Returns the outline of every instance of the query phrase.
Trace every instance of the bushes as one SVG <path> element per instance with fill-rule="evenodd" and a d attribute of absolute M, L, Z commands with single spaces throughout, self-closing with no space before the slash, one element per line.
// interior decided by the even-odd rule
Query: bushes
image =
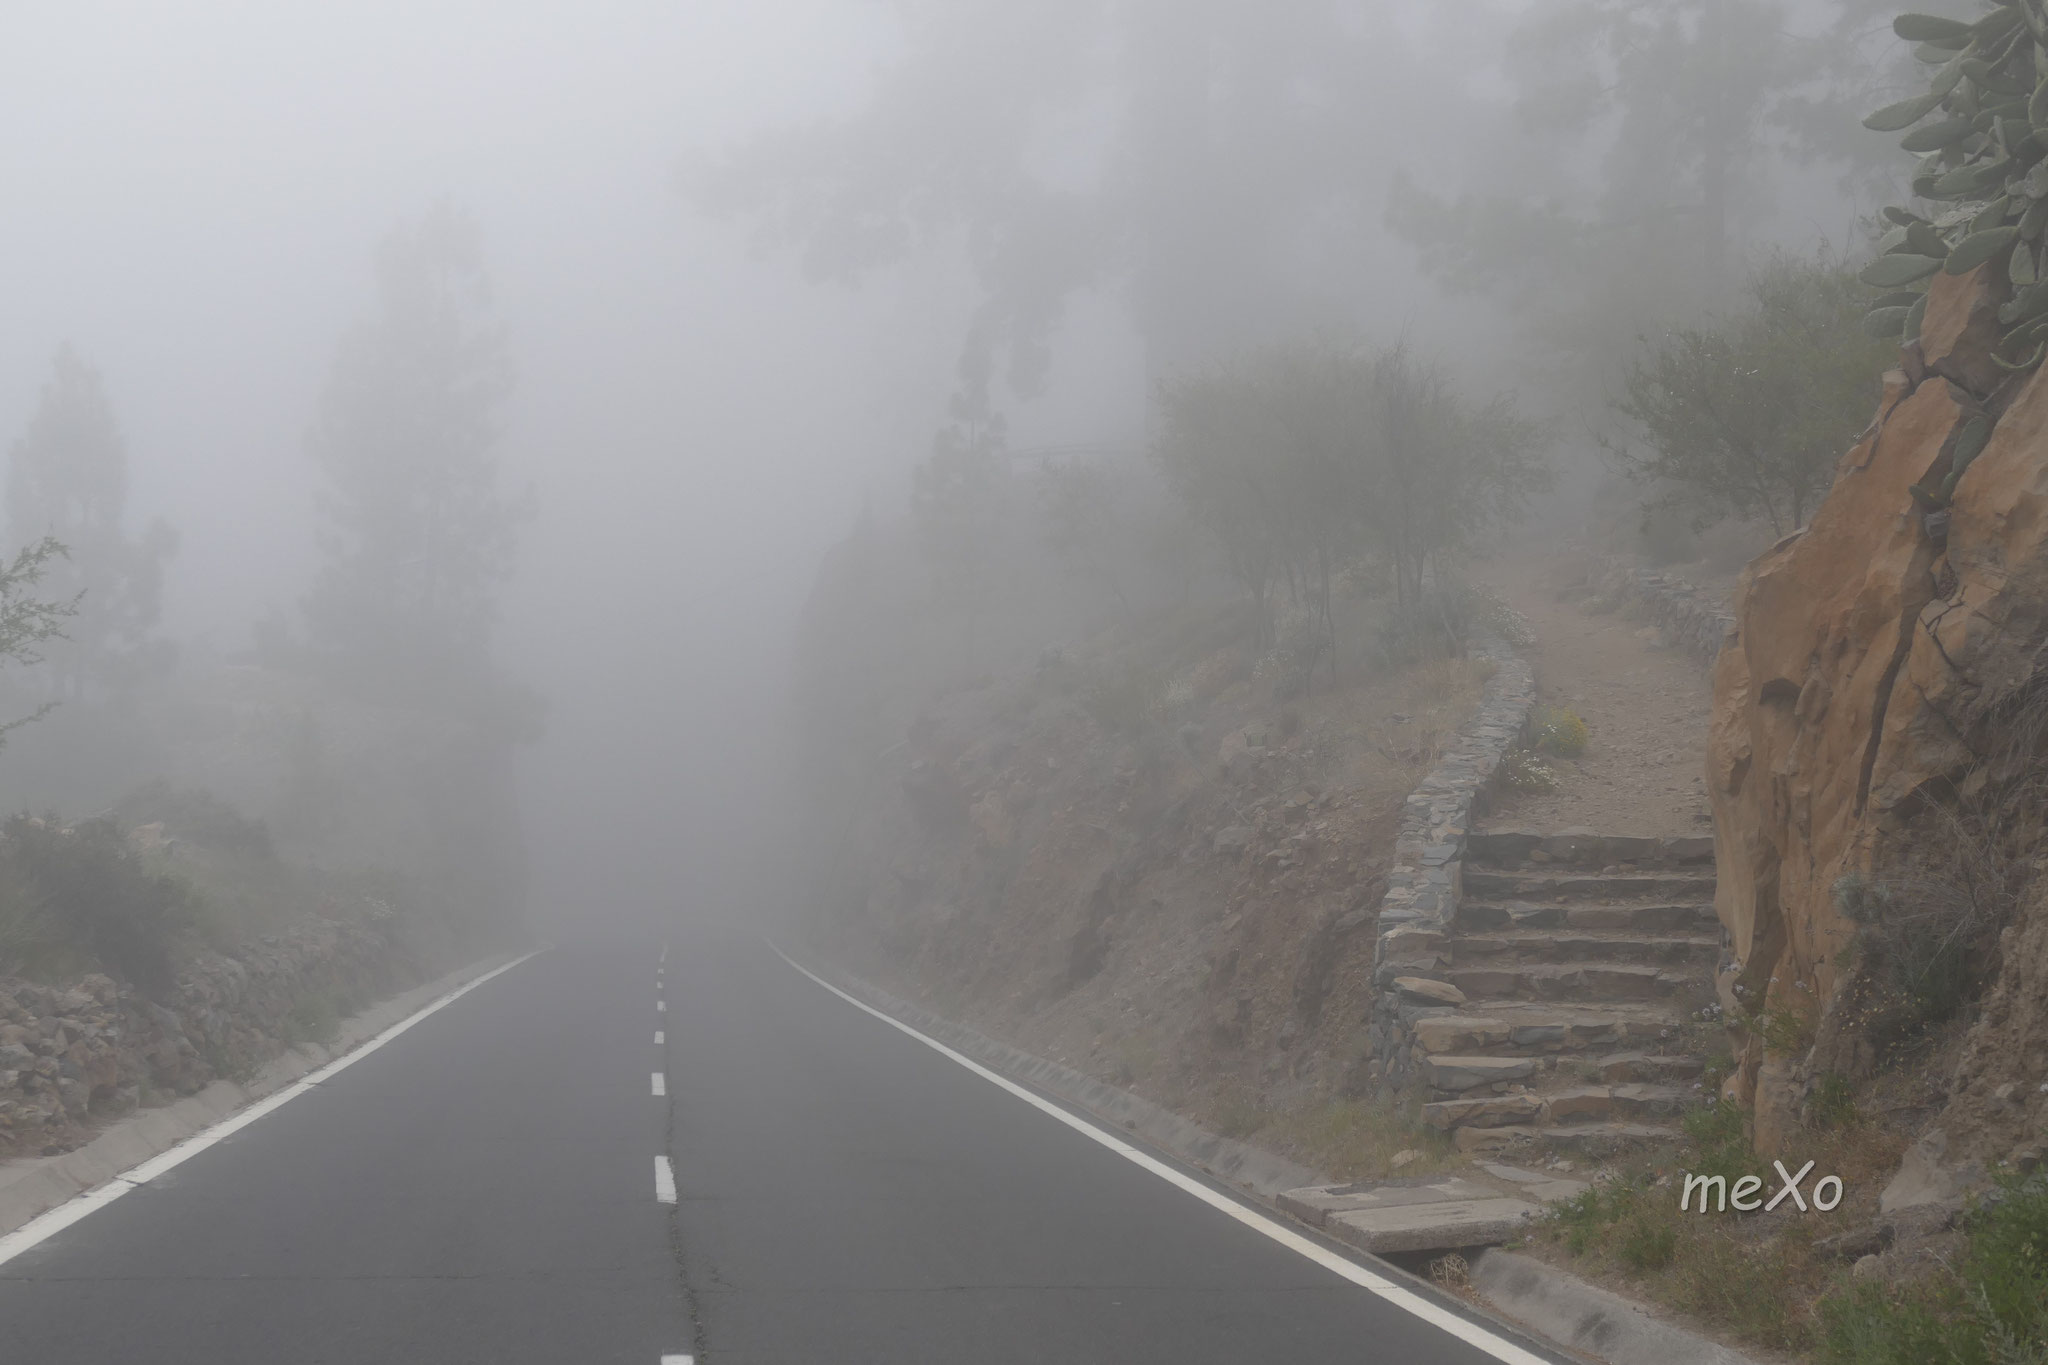
<path fill-rule="evenodd" d="M 2048 1172 L 2007 1178 L 1968 1221 L 1969 1251 L 1954 1271 L 1909 1293 L 1862 1283 L 1825 1301 L 1821 1307 L 1825 1359 L 1847 1365 L 2037 1365 L 2048 1360 Z"/>
<path fill-rule="evenodd" d="M 109 819 L 88 820 L 68 829 L 51 822 L 18 814 L 0 828 L 0 905 L 0 924 L 13 924 L 13 933 L 28 940 L 19 965 L 33 967 L 54 956 L 75 955 L 93 960 L 147 992 L 160 993 L 172 986 L 172 943 L 193 922 L 193 896 L 182 881 L 147 870 L 129 849 L 119 828 Z"/>

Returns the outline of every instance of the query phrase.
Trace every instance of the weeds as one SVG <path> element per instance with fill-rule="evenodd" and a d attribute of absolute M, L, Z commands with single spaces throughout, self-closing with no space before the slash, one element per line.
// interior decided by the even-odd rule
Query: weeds
<path fill-rule="evenodd" d="M 1855 1100 L 1854 1091 L 1849 1078 L 1837 1072 L 1826 1072 L 1819 1077 L 1808 1101 L 1807 1116 L 1809 1123 L 1817 1129 L 1832 1130 L 1852 1127 L 1862 1120 Z"/>
<path fill-rule="evenodd" d="M 1402 1165 L 1402 1176 L 1431 1173 L 1457 1161 L 1456 1153 L 1447 1136 L 1420 1123 L 1419 1100 L 1409 1096 L 1391 1101 L 1360 1099 L 1337 1100 L 1269 1114 L 1260 1141 L 1278 1147 L 1341 1179 L 1377 1178 L 1393 1174 L 1392 1157 L 1403 1151 L 1419 1151 L 1422 1159 Z"/>
<path fill-rule="evenodd" d="M 1967 1221 L 1969 1250 L 1956 1269 L 1909 1289 L 1857 1283 L 1821 1304 L 1824 1359 L 1846 1365 L 2041 1365 L 2048 1360 L 2048 1173 L 2007 1177 Z"/>
<path fill-rule="evenodd" d="M 1518 748 L 1511 750 L 1504 755 L 1497 770 L 1497 780 L 1510 789 L 1515 791 L 1536 793 L 1555 791 L 1560 779 L 1557 770 L 1531 749 Z"/>

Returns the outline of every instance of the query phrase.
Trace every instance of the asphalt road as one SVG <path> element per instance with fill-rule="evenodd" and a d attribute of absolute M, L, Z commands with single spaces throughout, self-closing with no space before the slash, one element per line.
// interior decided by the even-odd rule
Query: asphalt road
<path fill-rule="evenodd" d="M 1247 1226 L 811 982 L 754 938 L 677 938 L 659 980 L 656 946 L 555 948 L 480 987 L 321 1085 L 0 1266 L 0 1359 L 51 1365 L 284 1365 L 289 1362 L 622 1362 L 649 1365 L 683 1354 L 720 1365 L 1018 1362 L 1319 1362 L 1467 1365 L 1496 1358 Z M 676 1202 L 663 1203 L 659 1154 L 670 1158 Z"/>

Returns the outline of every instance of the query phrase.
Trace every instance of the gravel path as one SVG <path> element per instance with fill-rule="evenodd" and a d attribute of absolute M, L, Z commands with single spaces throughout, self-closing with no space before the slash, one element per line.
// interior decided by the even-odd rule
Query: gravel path
<path fill-rule="evenodd" d="M 1530 620 L 1538 643 L 1526 652 L 1536 672 L 1540 705 L 1568 706 L 1586 721 L 1590 737 L 1581 758 L 1552 760 L 1562 778 L 1558 790 L 1547 793 L 1505 793 L 1483 825 L 1488 828 L 1564 829 L 1587 826 L 1604 834 L 1655 835 L 1706 833 L 1711 828 L 1703 776 L 1710 693 L 1705 671 L 1685 655 L 1658 645 L 1654 631 L 1619 612 L 1600 614 L 1585 610 L 1570 591 L 1560 595 L 1557 572 L 1541 557 L 1519 556 L 1489 563 L 1480 580 Z"/>

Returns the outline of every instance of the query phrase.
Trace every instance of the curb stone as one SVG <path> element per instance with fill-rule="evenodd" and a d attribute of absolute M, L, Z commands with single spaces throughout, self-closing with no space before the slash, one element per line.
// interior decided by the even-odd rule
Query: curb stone
<path fill-rule="evenodd" d="M 245 1083 L 217 1079 L 196 1094 L 169 1105 L 140 1110 L 104 1127 L 93 1139 L 70 1152 L 51 1157 L 21 1158 L 0 1163 L 0 1236 L 10 1233 L 43 1213 L 160 1154 L 367 1042 L 435 999 L 517 956 L 508 952 L 480 960 L 376 1004 L 340 1023 L 331 1045 L 301 1044 L 268 1061 Z"/>
<path fill-rule="evenodd" d="M 1527 1256 L 1491 1248 L 1477 1255 L 1469 1269 L 1470 1283 L 1496 1311 L 1551 1340 L 1614 1365 L 1757 1365 L 1751 1358 L 1655 1317 L 1645 1307 Z"/>

